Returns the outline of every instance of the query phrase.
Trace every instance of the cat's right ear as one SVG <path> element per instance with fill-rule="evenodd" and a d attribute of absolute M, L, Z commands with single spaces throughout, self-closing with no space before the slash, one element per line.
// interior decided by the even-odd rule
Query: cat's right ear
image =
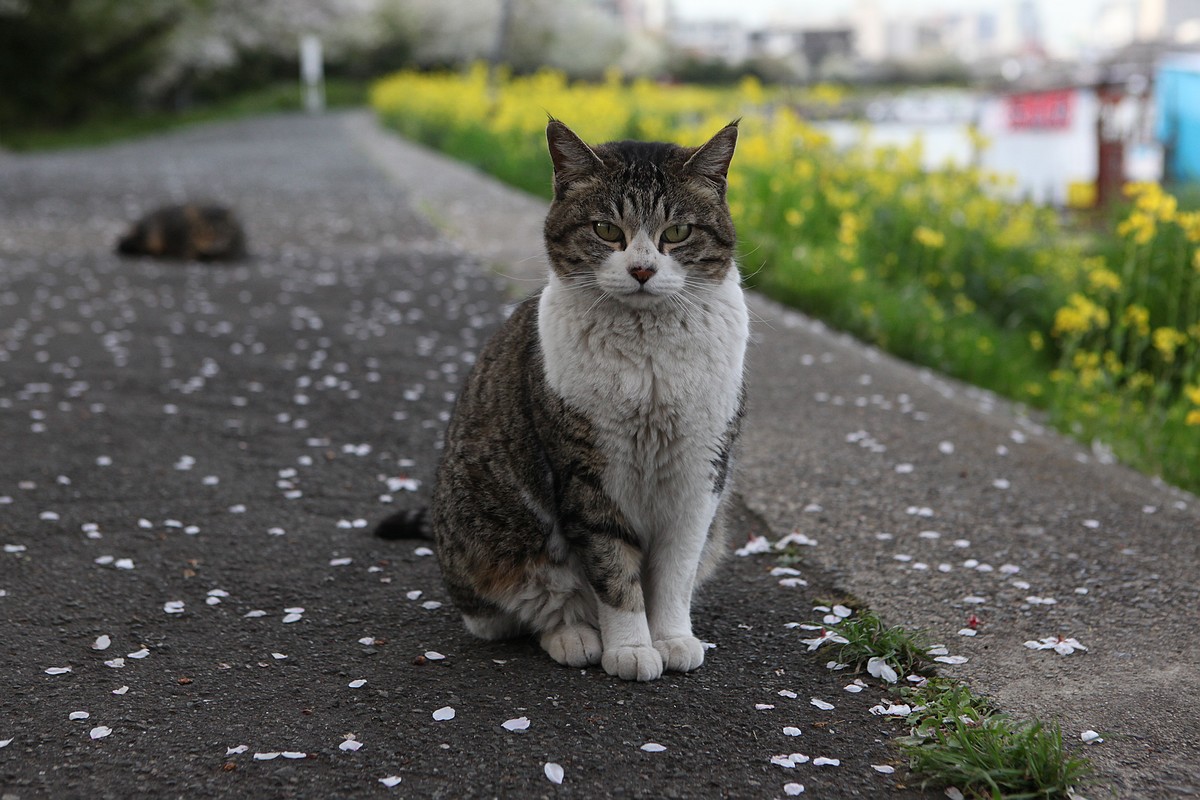
<path fill-rule="evenodd" d="M 548 146 L 554 169 L 554 187 L 556 192 L 571 183 L 589 175 L 603 167 L 603 163 L 590 147 L 563 123 L 551 117 L 546 130 Z"/>

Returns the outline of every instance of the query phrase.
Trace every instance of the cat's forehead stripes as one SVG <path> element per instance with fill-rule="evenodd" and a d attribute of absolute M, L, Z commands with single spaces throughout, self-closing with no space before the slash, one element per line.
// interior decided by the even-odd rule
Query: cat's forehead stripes
<path fill-rule="evenodd" d="M 621 142 L 604 145 L 599 149 L 611 171 L 608 185 L 623 187 L 613 200 L 614 218 L 629 222 L 651 222 L 657 224 L 672 218 L 679 203 L 672 199 L 672 186 L 678 183 L 678 177 L 672 177 L 669 173 L 678 172 L 685 160 L 686 151 L 674 145 L 655 143 Z"/>

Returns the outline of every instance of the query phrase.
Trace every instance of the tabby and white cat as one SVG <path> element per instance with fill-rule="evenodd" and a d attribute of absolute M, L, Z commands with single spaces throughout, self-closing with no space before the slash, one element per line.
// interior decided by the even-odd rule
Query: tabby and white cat
<path fill-rule="evenodd" d="M 430 509 L 436 547 L 447 588 L 471 632 L 488 640 L 533 633 L 554 660 L 575 668 L 600 663 L 608 673 L 627 680 L 654 681 L 666 670 L 689 671 L 702 665 L 705 650 L 692 631 L 690 609 L 694 589 L 713 571 L 726 545 L 722 508 L 729 491 L 730 454 L 743 416 L 743 364 L 749 321 L 734 257 L 735 232 L 725 198 L 727 172 L 738 134 L 735 121 L 698 149 L 662 143 L 614 142 L 591 148 L 562 123 L 551 119 L 546 132 L 554 169 L 554 197 L 544 226 L 551 266 L 548 285 L 518 308 L 481 352 L 456 403 Z"/>

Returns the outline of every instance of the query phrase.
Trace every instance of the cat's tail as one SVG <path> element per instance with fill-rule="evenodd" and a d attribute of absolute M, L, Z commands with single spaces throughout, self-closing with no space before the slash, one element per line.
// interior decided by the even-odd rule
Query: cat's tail
<path fill-rule="evenodd" d="M 400 511 L 382 520 L 375 528 L 375 535 L 383 539 L 391 540 L 420 538 L 433 539 L 432 531 L 428 515 L 428 507 L 423 507 L 419 509 Z"/>

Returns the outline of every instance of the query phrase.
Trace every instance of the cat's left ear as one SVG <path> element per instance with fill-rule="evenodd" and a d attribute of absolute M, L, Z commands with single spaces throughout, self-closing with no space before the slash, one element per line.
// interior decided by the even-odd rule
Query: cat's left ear
<path fill-rule="evenodd" d="M 715 134 L 710 140 L 696 150 L 684 165 L 685 169 L 713 183 L 723 197 L 726 189 L 728 171 L 734 152 L 737 139 L 739 120 L 734 120 Z"/>

